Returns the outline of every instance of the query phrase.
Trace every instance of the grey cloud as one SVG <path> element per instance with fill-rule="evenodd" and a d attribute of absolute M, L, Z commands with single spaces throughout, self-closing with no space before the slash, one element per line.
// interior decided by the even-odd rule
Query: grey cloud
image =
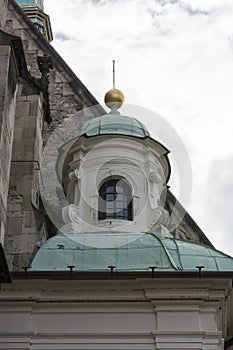
<path fill-rule="evenodd" d="M 92 3 L 94 5 L 101 6 L 105 5 L 109 2 L 111 2 L 109 1 L 113 2 L 117 0 L 83 0 L 83 3 L 88 2 Z"/>
<path fill-rule="evenodd" d="M 196 15 L 201 16 L 199 15 L 203 16 L 207 16 L 213 12 L 211 11 L 207 11 L 199 9 L 194 9 L 190 6 L 186 4 L 183 4 L 181 1 L 180 6 L 185 13 L 186 11 L 189 15 L 194 16 L 198 16 Z"/>
<path fill-rule="evenodd" d="M 179 0 L 155 0 L 162 6 L 166 6 L 164 5 L 171 3 L 169 4 L 174 4 L 179 2 Z"/>
<path fill-rule="evenodd" d="M 72 39 L 67 35 L 61 32 L 59 32 L 55 34 L 55 39 L 63 41 L 67 41 Z"/>

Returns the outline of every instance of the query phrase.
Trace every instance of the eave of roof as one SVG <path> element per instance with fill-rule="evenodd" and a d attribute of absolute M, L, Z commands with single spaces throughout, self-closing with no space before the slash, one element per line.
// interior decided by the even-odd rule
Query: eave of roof
<path fill-rule="evenodd" d="M 114 280 L 121 280 L 144 279 L 195 279 L 199 280 L 212 279 L 228 279 L 233 280 L 233 271 L 202 271 L 201 274 L 197 271 L 153 271 L 118 271 L 111 273 L 111 270 L 107 271 L 70 271 L 70 268 L 67 268 L 67 271 L 19 271 L 11 273 L 12 280 L 22 280 L 27 279 L 38 280 L 42 279 L 51 280 L 102 280 L 104 281 L 113 279 Z"/>
<path fill-rule="evenodd" d="M 126 271 L 148 271 L 153 267 L 158 271 L 195 271 L 200 265 L 207 271 L 233 271 L 233 258 L 208 246 L 184 240 L 172 238 L 165 238 L 161 239 L 153 233 L 101 232 L 94 232 L 90 233 L 66 234 L 59 234 L 46 241 L 38 251 L 33 261 L 29 271 L 45 271 L 49 270 L 60 271 L 66 271 L 69 266 L 73 266 L 74 271 L 107 271 L 110 266 L 114 266 L 115 272 Z"/>

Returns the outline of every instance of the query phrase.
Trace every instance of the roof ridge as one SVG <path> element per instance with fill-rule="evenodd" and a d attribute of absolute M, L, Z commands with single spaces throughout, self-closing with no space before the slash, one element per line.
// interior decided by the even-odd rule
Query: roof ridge
<path fill-rule="evenodd" d="M 56 59 L 53 61 L 54 67 L 59 61 L 59 66 L 60 64 L 69 76 L 70 74 L 71 80 L 70 84 L 75 91 L 77 91 L 77 87 L 81 88 L 84 92 L 90 101 L 90 106 L 97 105 L 98 108 L 96 108 L 96 113 L 104 113 L 104 110 L 97 100 L 77 76 L 60 55 L 55 49 L 46 39 L 43 35 L 35 26 L 22 10 L 15 0 L 9 0 L 9 2 L 20 16 L 27 24 L 30 28 L 31 31 L 35 34 L 39 41 L 40 46 L 43 48 L 43 51 L 47 51 L 47 53 L 51 55 L 51 57 Z"/>

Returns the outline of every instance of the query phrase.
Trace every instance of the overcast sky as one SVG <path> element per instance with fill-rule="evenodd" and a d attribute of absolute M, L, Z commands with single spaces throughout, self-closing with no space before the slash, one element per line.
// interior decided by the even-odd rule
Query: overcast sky
<path fill-rule="evenodd" d="M 193 185 L 188 211 L 217 249 L 233 256 L 233 172 L 233 0 L 69 0 L 63 1 L 45 0 L 45 10 L 51 17 L 54 39 L 52 44 L 101 104 L 106 91 L 112 87 L 112 60 L 116 59 L 116 87 L 122 90 L 128 103 L 148 108 L 161 116 L 176 130 L 187 149 L 192 167 Z M 160 137 L 159 126 L 150 119 L 144 120 L 142 115 L 141 119 L 154 136 Z M 177 195 L 178 188 L 172 188 L 175 176 L 179 176 L 175 170 L 170 189 Z M 170 149 L 171 144 L 166 140 L 165 145 Z"/>

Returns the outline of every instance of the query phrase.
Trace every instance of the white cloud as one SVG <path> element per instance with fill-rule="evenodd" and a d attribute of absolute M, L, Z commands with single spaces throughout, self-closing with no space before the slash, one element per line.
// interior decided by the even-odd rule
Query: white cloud
<path fill-rule="evenodd" d="M 216 175 L 209 188 L 208 183 L 215 159 L 225 157 L 224 168 L 231 169 L 230 160 L 233 155 L 231 129 L 232 131 L 233 89 L 233 2 L 229 0 L 116 0 L 112 1 L 68 0 L 64 2 L 52 0 L 46 0 L 46 13 L 50 14 L 55 38 L 53 45 L 101 103 L 105 93 L 111 86 L 111 60 L 116 59 L 116 79 L 117 87 L 124 91 L 127 102 L 148 107 L 163 116 L 180 134 L 189 152 L 193 170 L 193 193 L 190 212 L 207 235 L 219 249 L 225 249 L 224 238 L 233 243 L 230 233 L 231 213 L 226 210 L 221 234 L 223 238 L 219 240 L 221 217 L 217 218 L 217 206 L 213 206 L 211 210 L 206 210 L 209 206 L 209 191 L 219 197 L 222 205 L 226 205 L 231 196 L 219 190 Z M 151 121 L 147 127 L 157 133 L 156 125 Z M 230 252 L 233 256 L 233 247 Z"/>

